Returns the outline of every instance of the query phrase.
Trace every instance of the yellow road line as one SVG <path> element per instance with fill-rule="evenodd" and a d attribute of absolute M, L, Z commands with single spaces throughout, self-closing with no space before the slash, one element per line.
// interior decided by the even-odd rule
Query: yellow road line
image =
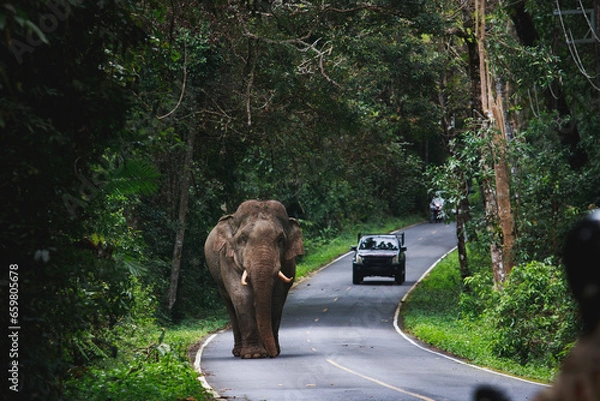
<path fill-rule="evenodd" d="M 437 401 L 433 399 L 419 394 L 418 394 L 396 387 L 374 378 L 369 377 L 354 371 L 339 364 L 327 358 L 327 362 L 334 366 L 338 368 L 354 375 L 370 381 L 375 383 L 381 386 L 391 389 L 400 393 L 408 395 L 424 401 Z"/>

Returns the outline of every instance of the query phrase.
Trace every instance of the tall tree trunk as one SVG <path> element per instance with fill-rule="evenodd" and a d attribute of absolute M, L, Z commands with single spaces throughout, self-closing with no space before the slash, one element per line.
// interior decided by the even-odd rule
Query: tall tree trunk
<path fill-rule="evenodd" d="M 491 177 L 480 180 L 480 188 L 484 204 L 485 216 L 488 234 L 490 238 L 490 252 L 494 281 L 494 287 L 499 290 L 506 278 L 503 261 L 503 250 L 501 244 L 500 234 L 496 228 L 498 220 L 497 211 L 498 211 L 497 200 L 492 179 Z M 484 169 L 490 169 L 490 166 L 485 164 Z M 482 161 L 486 157 L 482 155 Z M 482 162 L 487 164 L 487 160 Z"/>
<path fill-rule="evenodd" d="M 487 84 L 488 80 L 487 55 L 485 48 L 485 0 L 471 0 L 468 7 L 464 13 L 466 28 L 470 28 L 474 35 L 471 39 L 466 41 L 468 49 L 469 61 L 469 72 L 471 83 L 471 96 L 473 103 L 475 129 L 482 133 L 486 131 L 488 120 L 487 115 L 488 107 Z M 495 287 L 502 279 L 500 272 L 503 272 L 502 261 L 502 252 L 495 234 L 496 219 L 496 201 L 492 181 L 485 172 L 479 180 L 480 191 L 482 195 L 487 229 L 491 237 L 490 246 L 490 251 Z M 485 151 L 481 149 L 481 167 L 486 170 L 492 170 L 486 158 Z"/>
<path fill-rule="evenodd" d="M 168 299 L 168 310 L 170 314 L 177 298 L 178 285 L 181 268 L 181 260 L 186 224 L 186 219 L 188 207 L 189 192 L 191 181 L 193 154 L 195 134 L 190 132 L 188 139 L 183 169 L 182 174 L 181 189 L 178 219 L 171 269 L 170 282 L 167 295 Z"/>
<path fill-rule="evenodd" d="M 465 226 L 468 219 L 469 204 L 468 197 L 468 186 L 464 180 L 465 189 L 461 198 L 458 203 L 456 214 L 456 225 L 457 247 L 458 252 L 460 273 L 463 280 L 471 275 L 469 268 L 467 251 L 466 246 L 466 233 Z"/>
<path fill-rule="evenodd" d="M 515 224 L 511 204 L 510 179 L 510 170 L 506 156 L 507 150 L 507 137 L 503 106 L 502 101 L 502 90 L 498 87 L 496 98 L 492 106 L 492 111 L 497 128 L 493 130 L 494 166 L 496 185 L 496 193 L 498 212 L 498 219 L 500 228 L 502 235 L 502 258 L 503 263 L 502 270 L 502 282 L 507 278 L 514 265 Z"/>
<path fill-rule="evenodd" d="M 514 219 L 512 215 L 510 200 L 510 172 L 506 158 L 507 143 L 502 95 L 502 91 L 498 89 L 495 98 L 492 83 L 492 76 L 490 72 L 489 59 L 486 49 L 486 28 L 485 24 L 487 0 L 475 0 L 475 33 L 477 44 L 481 98 L 482 127 L 480 132 L 485 135 L 489 131 L 492 136 L 494 182 L 485 179 L 481 184 L 489 230 L 491 235 L 490 250 L 491 254 L 495 288 L 501 288 L 513 266 L 514 230 Z M 500 234 L 495 228 L 497 224 L 500 228 Z"/>

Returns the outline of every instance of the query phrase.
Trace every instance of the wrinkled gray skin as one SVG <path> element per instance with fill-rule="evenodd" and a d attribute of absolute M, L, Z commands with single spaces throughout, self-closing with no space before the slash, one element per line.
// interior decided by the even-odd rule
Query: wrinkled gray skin
<path fill-rule="evenodd" d="M 205 255 L 211 273 L 218 285 L 220 294 L 228 309 L 234 336 L 234 346 L 232 353 L 245 359 L 253 358 L 276 357 L 280 352 L 278 333 L 284 304 L 295 274 L 296 266 L 295 257 L 303 253 L 303 242 L 298 222 L 288 216 L 284 206 L 276 201 L 256 201 L 252 200 L 242 203 L 233 215 L 223 216 L 210 233 L 205 244 Z"/>

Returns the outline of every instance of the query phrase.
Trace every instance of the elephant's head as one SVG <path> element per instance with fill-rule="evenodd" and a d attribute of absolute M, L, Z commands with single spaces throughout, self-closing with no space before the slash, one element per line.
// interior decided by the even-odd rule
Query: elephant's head
<path fill-rule="evenodd" d="M 217 237 L 214 244 L 214 251 L 225 252 L 225 256 L 230 259 L 230 263 L 239 275 L 241 284 L 252 289 L 258 330 L 262 343 L 270 357 L 276 357 L 279 352 L 273 331 L 272 314 L 272 298 L 274 287 L 279 279 L 290 287 L 295 274 L 295 257 L 304 253 L 302 239 L 298 222 L 288 216 L 284 206 L 276 201 L 247 201 L 242 203 L 234 214 L 222 217 L 218 224 Z"/>

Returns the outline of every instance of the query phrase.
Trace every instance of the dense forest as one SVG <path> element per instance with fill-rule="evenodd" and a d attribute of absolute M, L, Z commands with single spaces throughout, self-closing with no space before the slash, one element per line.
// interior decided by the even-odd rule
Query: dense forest
<path fill-rule="evenodd" d="M 248 198 L 279 199 L 301 223 L 308 253 L 312 246 L 359 222 L 426 213 L 432 192 L 442 190 L 457 227 L 462 276 L 473 285 L 475 269 L 467 249 L 476 249 L 493 277 L 490 287 L 500 292 L 514 267 L 538 260 L 559 265 L 564 235 L 573 221 L 600 202 L 600 0 L 441 0 L 313 1 L 75 0 L 9 0 L 0 5 L 0 133 L 1 170 L 0 251 L 3 257 L 2 303 L 19 311 L 7 326 L 20 326 L 19 361 L 24 376 L 19 389 L 31 399 L 59 399 L 63 381 L 98 355 L 111 355 L 115 327 L 124 324 L 147 298 L 151 314 L 167 324 L 191 318 L 200 319 L 219 301 L 204 264 L 203 242 L 218 218 Z"/>

